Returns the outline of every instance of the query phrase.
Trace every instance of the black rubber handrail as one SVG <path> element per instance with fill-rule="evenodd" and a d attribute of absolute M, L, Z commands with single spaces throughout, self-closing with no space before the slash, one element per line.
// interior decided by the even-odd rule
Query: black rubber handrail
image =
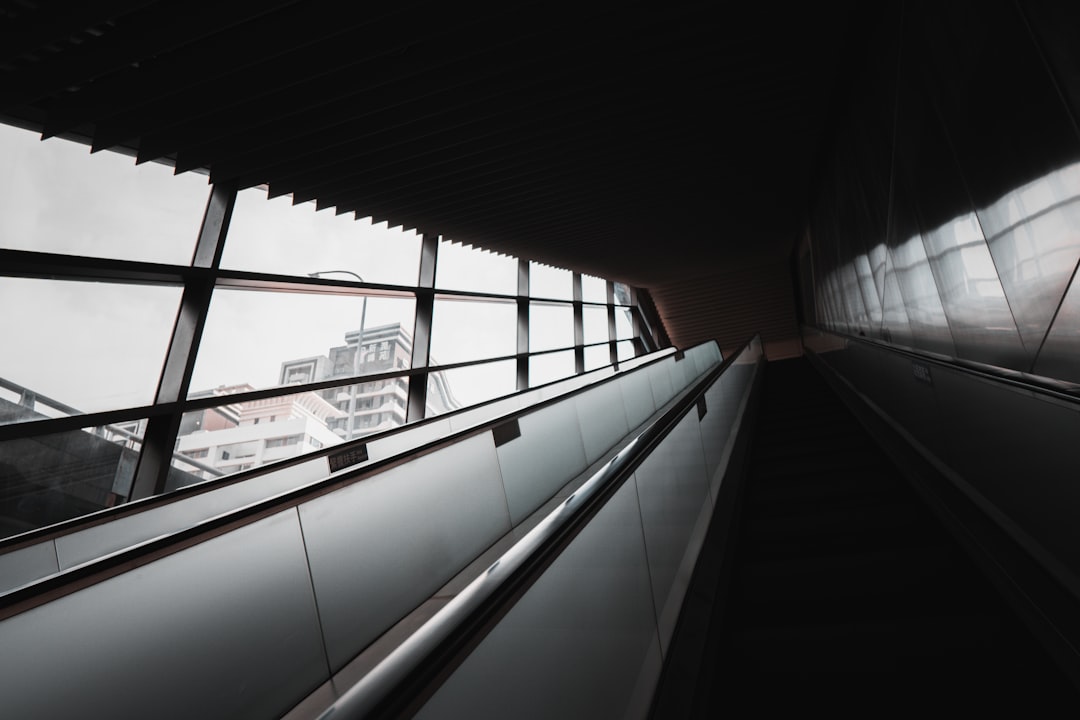
<path fill-rule="evenodd" d="M 320 715 L 320 720 L 383 720 L 413 716 L 446 679 L 631 476 L 638 467 L 724 373 L 752 344 L 757 334 L 680 396 L 662 416 L 652 422 L 537 526 L 493 563 L 486 571 L 404 641 Z"/>

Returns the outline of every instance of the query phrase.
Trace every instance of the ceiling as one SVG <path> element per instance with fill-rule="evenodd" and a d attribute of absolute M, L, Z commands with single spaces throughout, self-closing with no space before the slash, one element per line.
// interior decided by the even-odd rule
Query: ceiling
<path fill-rule="evenodd" d="M 271 193 L 447 237 L 484 248 L 623 281 L 649 290 L 673 342 L 681 347 L 714 337 L 730 348 L 756 327 L 777 341 L 796 332 L 788 260 L 835 98 L 848 42 L 850 11 L 843 5 L 782 10 L 771 2 L 740 9 L 722 3 L 610 4 L 510 3 L 495 11 L 434 2 L 397 2 L 374 9 L 323 0 L 231 0 L 224 2 L 105 0 L 58 9 L 46 1 L 0 0 L 0 117 L 44 133 L 87 140 L 93 148 L 132 151 L 139 162 L 166 161 L 181 171 L 208 171 L 213 181 L 269 186 Z"/>

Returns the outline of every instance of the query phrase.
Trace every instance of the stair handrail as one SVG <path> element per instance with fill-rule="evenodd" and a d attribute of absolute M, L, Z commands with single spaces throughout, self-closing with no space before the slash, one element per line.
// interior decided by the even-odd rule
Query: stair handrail
<path fill-rule="evenodd" d="M 755 334 L 724 360 L 676 397 L 661 416 L 655 419 L 534 528 L 498 558 L 485 571 L 401 643 L 319 715 L 320 720 L 379 720 L 411 716 L 423 705 L 440 684 L 497 623 L 652 452 L 715 383 L 760 337 Z"/>

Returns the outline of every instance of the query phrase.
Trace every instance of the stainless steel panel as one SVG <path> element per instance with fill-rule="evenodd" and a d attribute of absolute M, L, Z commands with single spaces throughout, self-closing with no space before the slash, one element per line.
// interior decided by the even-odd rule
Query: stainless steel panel
<path fill-rule="evenodd" d="M 417 718 L 430 719 L 582 719 L 643 717 L 661 668 L 648 570 L 634 485 L 631 479 L 620 489 L 418 713 Z"/>
<path fill-rule="evenodd" d="M 59 568 L 53 541 L 47 540 L 0 555 L 0 595 L 35 580 L 57 573 Z"/>
<path fill-rule="evenodd" d="M 67 569 L 160 536 L 187 529 L 216 516 L 303 486 L 327 477 L 329 470 L 325 457 L 313 460 L 156 507 L 56 538 L 56 552 L 61 569 Z"/>
<path fill-rule="evenodd" d="M 659 634 L 662 648 L 666 653 L 668 641 L 674 628 L 712 509 L 706 478 L 704 456 L 696 412 L 691 411 L 639 467 L 635 475 L 642 514 L 642 520 L 657 613 Z"/>
<path fill-rule="evenodd" d="M 296 511 L 291 509 L 0 622 L 0 695 L 5 716 L 14 718 L 77 717 L 106 718 L 267 718 L 281 715 L 328 677 Z"/>
<path fill-rule="evenodd" d="M 656 406 L 647 369 L 622 374 L 615 382 L 619 385 L 623 398 L 628 424 L 631 429 L 638 427 L 655 412 Z"/>
<path fill-rule="evenodd" d="M 592 464 L 629 433 L 629 429 L 622 394 L 617 383 L 608 382 L 597 386 L 577 396 L 574 401 L 576 407 L 581 430 L 581 439 L 584 444 L 586 464 Z"/>
<path fill-rule="evenodd" d="M 300 511 L 314 585 L 331 665 L 336 672 L 377 636 L 426 599 L 511 527 L 492 436 L 484 432 L 302 505 Z"/>
<path fill-rule="evenodd" d="M 521 436 L 496 448 L 511 524 L 516 525 L 554 495 L 558 489 L 585 470 L 588 465 L 575 403 L 570 401 L 553 404 L 518 418 Z"/>

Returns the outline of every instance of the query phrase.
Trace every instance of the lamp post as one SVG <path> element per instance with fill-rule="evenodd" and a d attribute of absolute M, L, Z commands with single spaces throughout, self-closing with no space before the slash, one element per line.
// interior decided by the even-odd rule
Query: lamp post
<path fill-rule="evenodd" d="M 359 377 L 361 364 L 360 360 L 363 346 L 366 312 L 367 294 L 363 298 L 359 332 L 357 342 L 357 346 L 353 360 L 354 377 Z M 354 382 L 351 387 L 348 416 L 346 440 L 351 440 L 354 436 L 356 407 L 357 401 L 357 383 Z M 365 282 L 361 276 L 354 272 L 346 270 L 331 270 L 309 273 L 308 277 L 318 278 L 324 275 L 335 273 L 351 275 L 360 283 Z"/>

